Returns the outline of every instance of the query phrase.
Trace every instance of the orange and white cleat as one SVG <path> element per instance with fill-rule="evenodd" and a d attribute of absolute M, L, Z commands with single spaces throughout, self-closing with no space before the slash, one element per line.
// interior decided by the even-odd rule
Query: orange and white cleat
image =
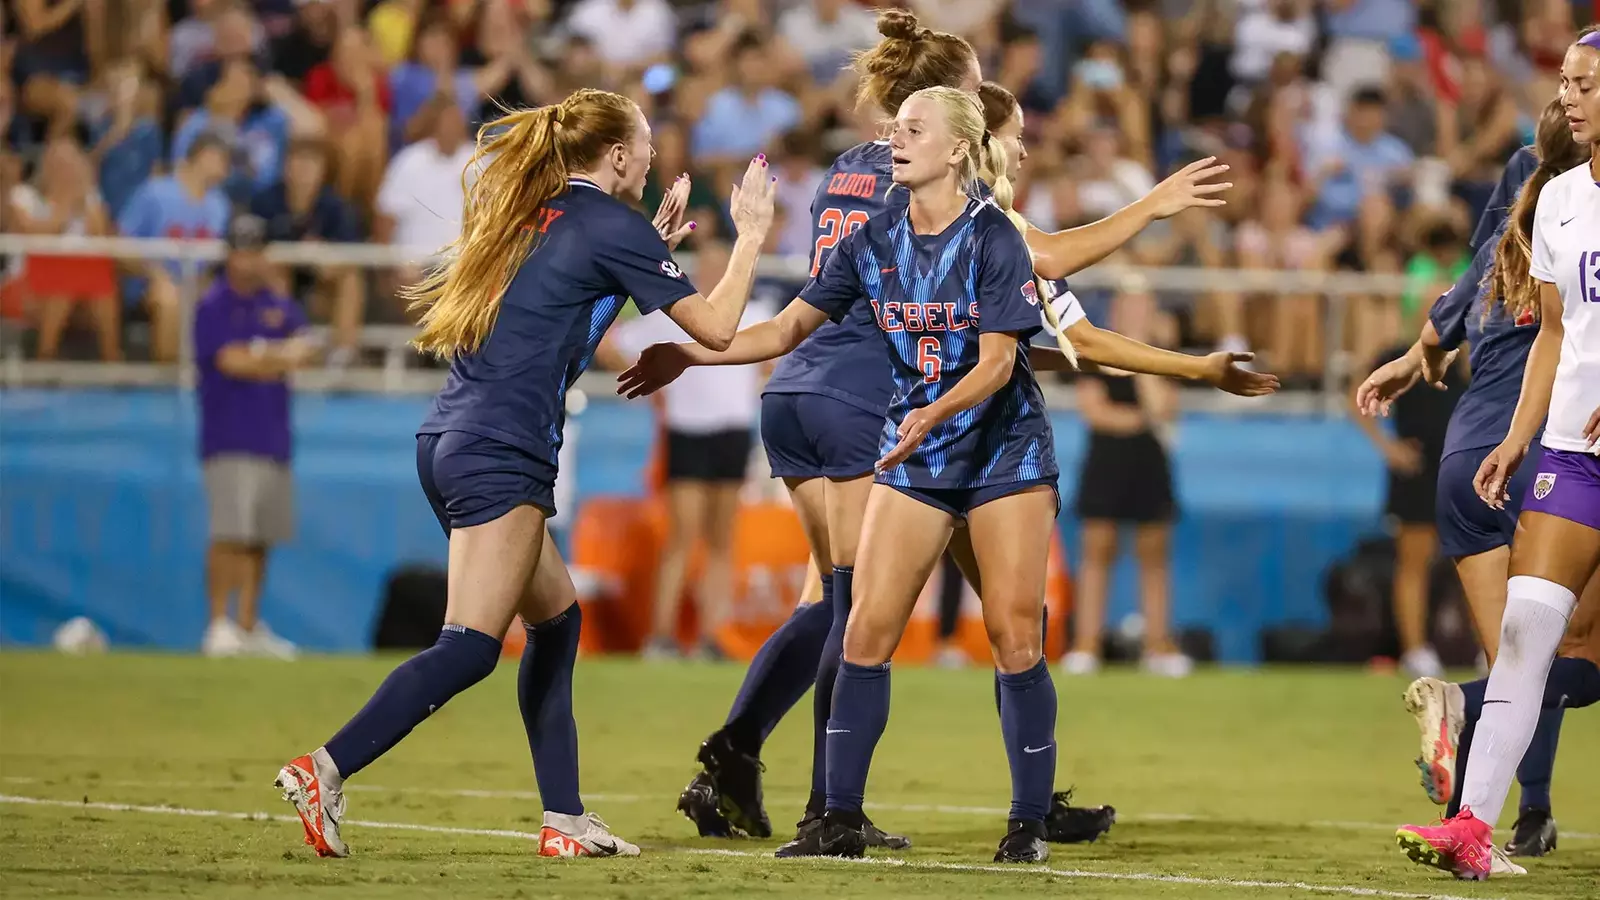
<path fill-rule="evenodd" d="M 539 838 L 538 855 L 544 857 L 582 857 L 637 856 L 641 853 L 638 847 L 611 834 L 607 825 L 595 814 L 570 815 L 545 811 Z"/>
<path fill-rule="evenodd" d="M 1455 791 L 1457 750 L 1465 719 L 1465 702 L 1461 687 L 1429 676 L 1412 681 L 1403 695 L 1407 709 L 1414 717 L 1421 734 L 1421 748 L 1416 763 L 1421 774 L 1421 784 L 1434 804 L 1446 805 Z"/>
<path fill-rule="evenodd" d="M 1491 825 L 1475 817 L 1469 809 L 1463 808 L 1458 815 L 1433 826 L 1405 825 L 1396 831 L 1396 841 L 1413 862 L 1449 871 L 1464 880 L 1486 880 L 1494 867 Z"/>
<path fill-rule="evenodd" d="M 282 790 L 283 799 L 293 804 L 304 826 L 306 844 L 312 846 L 320 857 L 347 857 L 350 851 L 340 836 L 340 822 L 345 812 L 345 797 L 339 789 L 330 787 L 317 775 L 317 765 L 312 755 L 308 754 L 296 758 L 281 769 L 274 783 Z"/>

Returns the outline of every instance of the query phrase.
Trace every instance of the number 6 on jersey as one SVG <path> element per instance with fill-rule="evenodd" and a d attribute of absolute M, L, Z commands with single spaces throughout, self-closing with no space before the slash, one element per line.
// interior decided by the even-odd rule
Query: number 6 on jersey
<path fill-rule="evenodd" d="M 940 339 L 936 337 L 925 336 L 918 339 L 917 350 L 918 365 L 924 375 L 924 383 L 933 383 L 940 380 L 942 365 L 942 348 Z"/>

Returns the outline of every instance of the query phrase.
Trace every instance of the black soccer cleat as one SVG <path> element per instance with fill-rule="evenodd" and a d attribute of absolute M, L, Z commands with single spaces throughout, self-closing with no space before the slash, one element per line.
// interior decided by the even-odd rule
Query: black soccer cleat
<path fill-rule="evenodd" d="M 870 819 L 863 816 L 863 833 L 867 846 L 896 851 L 909 849 L 912 843 L 908 836 L 890 834 L 877 827 Z"/>
<path fill-rule="evenodd" d="M 843 858 L 860 858 L 865 855 L 867 841 L 864 831 L 865 816 L 834 811 L 825 813 L 819 818 L 802 819 L 795 839 L 779 847 L 774 853 L 777 858 L 832 857 Z"/>
<path fill-rule="evenodd" d="M 762 774 L 764 766 L 757 757 L 737 750 L 724 732 L 718 731 L 701 744 L 698 757 L 719 798 L 719 808 L 731 825 L 752 837 L 764 839 L 772 836 L 772 826 L 763 805 Z"/>
<path fill-rule="evenodd" d="M 732 826 L 719 808 L 719 796 L 709 773 L 699 772 L 679 796 L 677 807 L 696 827 L 700 837 L 730 838 L 735 836 Z"/>
<path fill-rule="evenodd" d="M 1045 840 L 1052 843 L 1091 843 L 1110 830 L 1116 819 L 1115 809 L 1110 806 L 1086 807 L 1075 807 L 1070 804 L 1072 789 L 1052 794 L 1050 809 L 1044 821 Z"/>
<path fill-rule="evenodd" d="M 1018 820 L 1013 819 L 1009 822 L 1007 834 L 1002 838 L 994 858 L 994 862 L 1019 863 L 1042 863 L 1048 861 L 1050 854 L 1049 846 L 1045 839 L 1045 828 L 1043 822 Z"/>
<path fill-rule="evenodd" d="M 1540 857 L 1552 852 L 1557 848 L 1557 826 L 1549 809 L 1529 809 L 1521 812 L 1515 822 L 1512 837 L 1504 846 L 1506 853 L 1512 856 L 1529 857 Z"/>

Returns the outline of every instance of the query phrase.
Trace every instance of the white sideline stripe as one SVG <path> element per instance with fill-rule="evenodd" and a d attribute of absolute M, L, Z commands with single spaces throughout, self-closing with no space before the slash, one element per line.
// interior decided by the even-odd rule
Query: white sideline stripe
<path fill-rule="evenodd" d="M 1323 829 L 1349 831 L 1393 831 L 1398 824 L 1339 820 L 1313 820 L 1291 823 L 1179 813 L 1156 812 L 1128 814 L 1118 811 L 1118 822 L 1183 822 L 1203 823 L 1236 822 L 1242 824 L 1290 824 Z M 539 800 L 536 791 L 410 787 L 403 788 L 383 785 L 347 784 L 343 790 L 348 793 L 417 794 L 484 799 Z M 887 804 L 867 802 L 864 807 L 869 810 L 899 813 L 928 813 L 949 815 L 1008 816 L 1009 808 L 935 804 Z M 213 783 L 137 780 L 96 780 L 73 788 L 123 787 L 173 789 L 182 788 L 206 790 L 260 789 L 260 785 L 250 782 Z M 673 801 L 677 797 L 665 795 L 584 793 L 585 799 L 592 802 L 624 804 Z M 1562 830 L 1560 838 L 1572 840 L 1600 840 L 1600 834 Z M 48 780 L 30 777 L 6 776 L 0 780 L 14 784 L 49 784 Z M 780 796 L 766 798 L 771 802 L 786 805 L 801 805 L 806 798 Z"/>
<path fill-rule="evenodd" d="M 1100 872 L 1042 866 L 999 866 L 908 860 L 886 857 L 872 857 L 859 860 L 816 859 L 795 861 L 784 865 L 875 865 L 921 870 L 993 873 L 1237 888 L 1303 891 L 1351 896 L 1389 898 L 1400 900 L 1487 900 L 1450 895 L 1391 891 L 1340 885 L 1322 885 L 1300 882 L 1242 880 L 1132 872 Z M 300 823 L 299 816 L 115 803 L 67 801 L 0 794 L 0 803 L 110 812 L 171 815 L 255 822 Z M 360 827 L 433 833 L 538 840 L 538 834 L 504 829 L 483 829 L 350 819 L 343 824 Z M 771 859 L 765 852 L 698 848 L 673 848 L 665 852 L 692 855 Z"/>

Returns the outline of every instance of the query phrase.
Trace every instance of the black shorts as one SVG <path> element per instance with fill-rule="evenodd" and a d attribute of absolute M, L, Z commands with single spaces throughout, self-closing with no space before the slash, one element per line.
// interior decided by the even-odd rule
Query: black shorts
<path fill-rule="evenodd" d="M 1091 435 L 1088 450 L 1080 473 L 1076 509 L 1079 519 L 1140 523 L 1170 522 L 1176 515 L 1170 464 L 1166 451 L 1153 435 L 1118 437 Z"/>
<path fill-rule="evenodd" d="M 1436 520 L 1436 499 L 1439 480 L 1439 469 L 1437 464 L 1430 464 L 1414 475 L 1399 474 L 1389 470 L 1386 497 L 1386 514 L 1403 524 L 1434 524 Z"/>
<path fill-rule="evenodd" d="M 809 479 L 821 477 L 847 479 L 871 474 L 881 454 L 880 444 L 886 424 L 885 412 L 869 412 L 849 403 L 822 394 L 768 393 L 762 397 L 761 434 L 773 477 Z"/>
<path fill-rule="evenodd" d="M 451 431 L 417 435 L 417 466 L 422 488 L 445 534 L 457 527 L 469 527 L 493 521 L 520 505 L 532 505 L 542 510 L 547 517 L 555 515 L 554 486 L 557 468 L 507 443 L 465 432 Z"/>
<path fill-rule="evenodd" d="M 680 480 L 714 482 L 742 482 L 745 477 L 753 440 L 750 429 L 732 429 L 708 433 L 688 433 L 668 431 L 666 458 L 667 479 L 671 481 Z"/>

